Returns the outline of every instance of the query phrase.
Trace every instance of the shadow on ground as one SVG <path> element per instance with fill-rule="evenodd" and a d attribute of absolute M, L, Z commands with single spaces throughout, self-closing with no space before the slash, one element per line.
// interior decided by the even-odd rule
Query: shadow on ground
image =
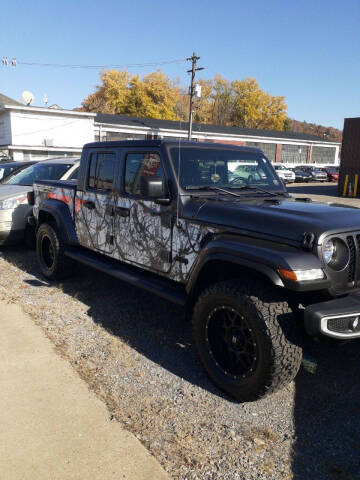
<path fill-rule="evenodd" d="M 296 379 L 296 390 L 294 402 L 294 418 L 296 441 L 294 445 L 293 465 L 294 479 L 322 479 L 341 480 L 360 479 L 360 387 L 359 376 L 360 354 L 360 345 L 358 341 L 343 343 L 323 339 L 320 343 L 310 342 L 306 350 L 306 357 L 310 358 L 317 366 L 316 374 L 311 374 L 302 369 Z"/>
<path fill-rule="evenodd" d="M 360 359 L 360 342 L 340 343 L 324 340 L 318 343 L 310 340 L 306 345 L 305 355 L 317 368 L 314 374 L 302 369 L 296 379 L 296 390 L 293 415 L 296 439 L 294 443 L 292 464 L 294 479 L 337 480 L 360 479 L 360 383 L 359 379 Z M 88 312 L 96 322 L 154 362 L 192 383 L 222 398 L 229 400 L 207 378 L 202 369 L 193 346 L 190 325 L 184 323 L 182 310 L 176 306 L 101 273 L 81 267 L 76 276 L 63 282 L 60 286 L 66 294 L 76 296 L 89 307 Z M 1 251 L 3 258 L 33 275 L 36 279 L 28 280 L 31 285 L 46 289 L 48 282 L 42 278 L 36 265 L 33 252 L 16 248 Z"/>
<path fill-rule="evenodd" d="M 189 382 L 209 391 L 214 394 L 232 400 L 214 386 L 206 376 L 198 359 L 192 339 L 191 325 L 189 321 L 185 321 L 183 309 L 156 296 L 87 267 L 78 265 L 75 276 L 69 278 L 58 284 L 67 295 L 74 296 L 88 306 L 88 315 L 98 324 L 112 334 L 117 336 L 137 351 L 159 365 Z M 27 280 L 28 284 L 41 288 L 46 289 L 49 283 L 41 274 L 37 266 L 34 252 L 20 247 L 10 247 L 2 250 L 2 257 L 37 278 Z"/>

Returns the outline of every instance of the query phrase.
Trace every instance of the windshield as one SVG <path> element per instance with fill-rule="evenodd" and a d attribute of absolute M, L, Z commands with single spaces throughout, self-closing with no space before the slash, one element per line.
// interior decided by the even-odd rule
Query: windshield
<path fill-rule="evenodd" d="M 179 147 L 171 147 L 170 152 L 175 168 L 176 173 L 180 170 L 179 180 L 180 184 L 183 189 L 192 189 L 208 187 L 213 187 L 241 189 L 244 185 L 250 185 L 262 187 L 268 190 L 284 192 L 284 188 L 282 183 L 276 175 L 273 168 L 270 163 L 261 153 L 227 149 L 222 149 L 194 147 L 180 147 L 180 169 L 178 168 L 179 156 Z"/>
<path fill-rule="evenodd" d="M 65 173 L 73 164 L 69 163 L 63 163 L 59 164 L 53 163 L 37 163 L 16 174 L 9 179 L 8 184 L 17 185 L 30 186 L 38 180 L 53 180 L 60 179 Z"/>

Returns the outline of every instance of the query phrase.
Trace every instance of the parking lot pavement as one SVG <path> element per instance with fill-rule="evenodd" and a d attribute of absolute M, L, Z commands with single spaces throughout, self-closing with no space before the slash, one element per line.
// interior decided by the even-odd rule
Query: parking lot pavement
<path fill-rule="evenodd" d="M 1 317 L 0 324 L 0 383 L 1 387 L 0 404 L 0 478 L 6 480 L 64 480 L 81 479 L 104 480 L 113 479 L 140 480 L 155 479 L 164 480 L 168 477 L 159 464 L 132 434 L 121 428 L 118 422 L 111 420 L 110 415 L 105 406 L 87 387 L 67 362 L 56 353 L 52 344 L 45 336 L 42 330 L 17 306 L 0 302 Z"/>
<path fill-rule="evenodd" d="M 319 183 L 300 183 L 288 184 L 287 188 L 290 194 L 295 197 L 308 197 L 315 201 L 338 204 L 353 207 L 360 208 L 360 198 L 345 198 L 338 195 L 338 185 L 335 183 Z"/>

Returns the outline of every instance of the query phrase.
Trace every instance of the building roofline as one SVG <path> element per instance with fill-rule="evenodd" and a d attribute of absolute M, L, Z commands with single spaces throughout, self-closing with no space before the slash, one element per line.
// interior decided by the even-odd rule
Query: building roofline
<path fill-rule="evenodd" d="M 313 144 L 317 143 L 333 145 L 340 145 L 342 142 L 333 142 L 314 135 L 309 135 L 296 132 L 289 132 L 269 130 L 261 130 L 239 127 L 223 126 L 208 124 L 193 123 L 193 135 L 204 135 L 213 136 L 215 135 L 237 137 L 241 138 L 248 137 L 253 137 L 266 139 L 300 141 L 298 142 Z M 141 131 L 153 130 L 173 132 L 187 132 L 186 128 L 187 122 L 179 121 L 144 118 L 122 115 L 97 113 L 95 120 L 95 125 L 110 126 L 115 129 L 121 126 L 125 128 L 137 129 Z"/>
<path fill-rule="evenodd" d="M 97 114 L 90 112 L 80 112 L 72 110 L 60 109 L 52 109 L 45 107 L 36 107 L 21 105 L 12 105 L 2 104 L 0 106 L 0 110 L 15 110 L 20 111 L 35 112 L 54 115 L 54 113 L 64 115 L 79 116 L 83 117 L 94 118 Z"/>
<path fill-rule="evenodd" d="M 0 105 L 4 105 L 4 104 L 8 105 L 21 106 L 22 104 L 18 101 L 11 98 L 1 93 L 0 94 Z"/>
<path fill-rule="evenodd" d="M 292 142 L 311 145 L 324 144 L 331 146 L 337 146 L 341 145 L 341 142 L 336 142 L 323 140 L 319 137 L 316 139 L 304 139 L 293 137 L 262 136 L 254 133 L 250 134 L 214 132 L 204 130 L 200 131 L 197 130 L 192 132 L 194 137 L 200 137 L 204 136 L 209 137 L 209 139 L 229 137 L 240 140 L 244 140 L 248 138 L 252 138 L 261 141 L 272 142 L 276 141 L 277 143 Z M 150 132 L 157 130 L 159 133 L 164 132 L 174 135 L 175 134 L 181 134 L 185 137 L 187 137 L 188 133 L 187 129 L 183 129 L 159 128 L 159 129 L 149 126 L 138 126 L 122 124 L 114 124 L 103 122 L 99 122 L 95 120 L 94 125 L 98 127 L 101 126 L 105 126 L 116 129 L 121 127 L 139 132 Z"/>
<path fill-rule="evenodd" d="M 75 152 L 80 152 L 82 151 L 82 147 L 57 147 L 51 146 L 53 147 L 41 146 L 32 146 L 26 145 L 28 146 L 18 145 L 0 145 L 0 149 L 7 150 L 24 150 L 45 151 L 58 151 Z"/>

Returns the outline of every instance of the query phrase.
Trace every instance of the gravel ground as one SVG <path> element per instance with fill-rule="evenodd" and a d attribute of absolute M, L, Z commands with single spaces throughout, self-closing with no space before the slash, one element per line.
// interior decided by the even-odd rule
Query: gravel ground
<path fill-rule="evenodd" d="M 286 479 L 360 479 L 360 389 L 359 374 L 360 356 L 359 343 L 309 342 L 306 348 L 307 361 L 294 383 L 284 390 L 266 399 L 254 403 L 242 404 L 234 402 L 216 389 L 204 374 L 193 347 L 190 326 L 183 321 L 182 312 L 173 305 L 100 273 L 81 267 L 74 277 L 61 284 L 49 283 L 40 276 L 33 252 L 21 248 L 0 250 L 0 298 L 21 305 L 44 330 L 62 355 L 66 357 L 94 391 L 106 402 L 110 416 L 136 435 L 161 463 L 172 478 L 185 480 Z"/>

